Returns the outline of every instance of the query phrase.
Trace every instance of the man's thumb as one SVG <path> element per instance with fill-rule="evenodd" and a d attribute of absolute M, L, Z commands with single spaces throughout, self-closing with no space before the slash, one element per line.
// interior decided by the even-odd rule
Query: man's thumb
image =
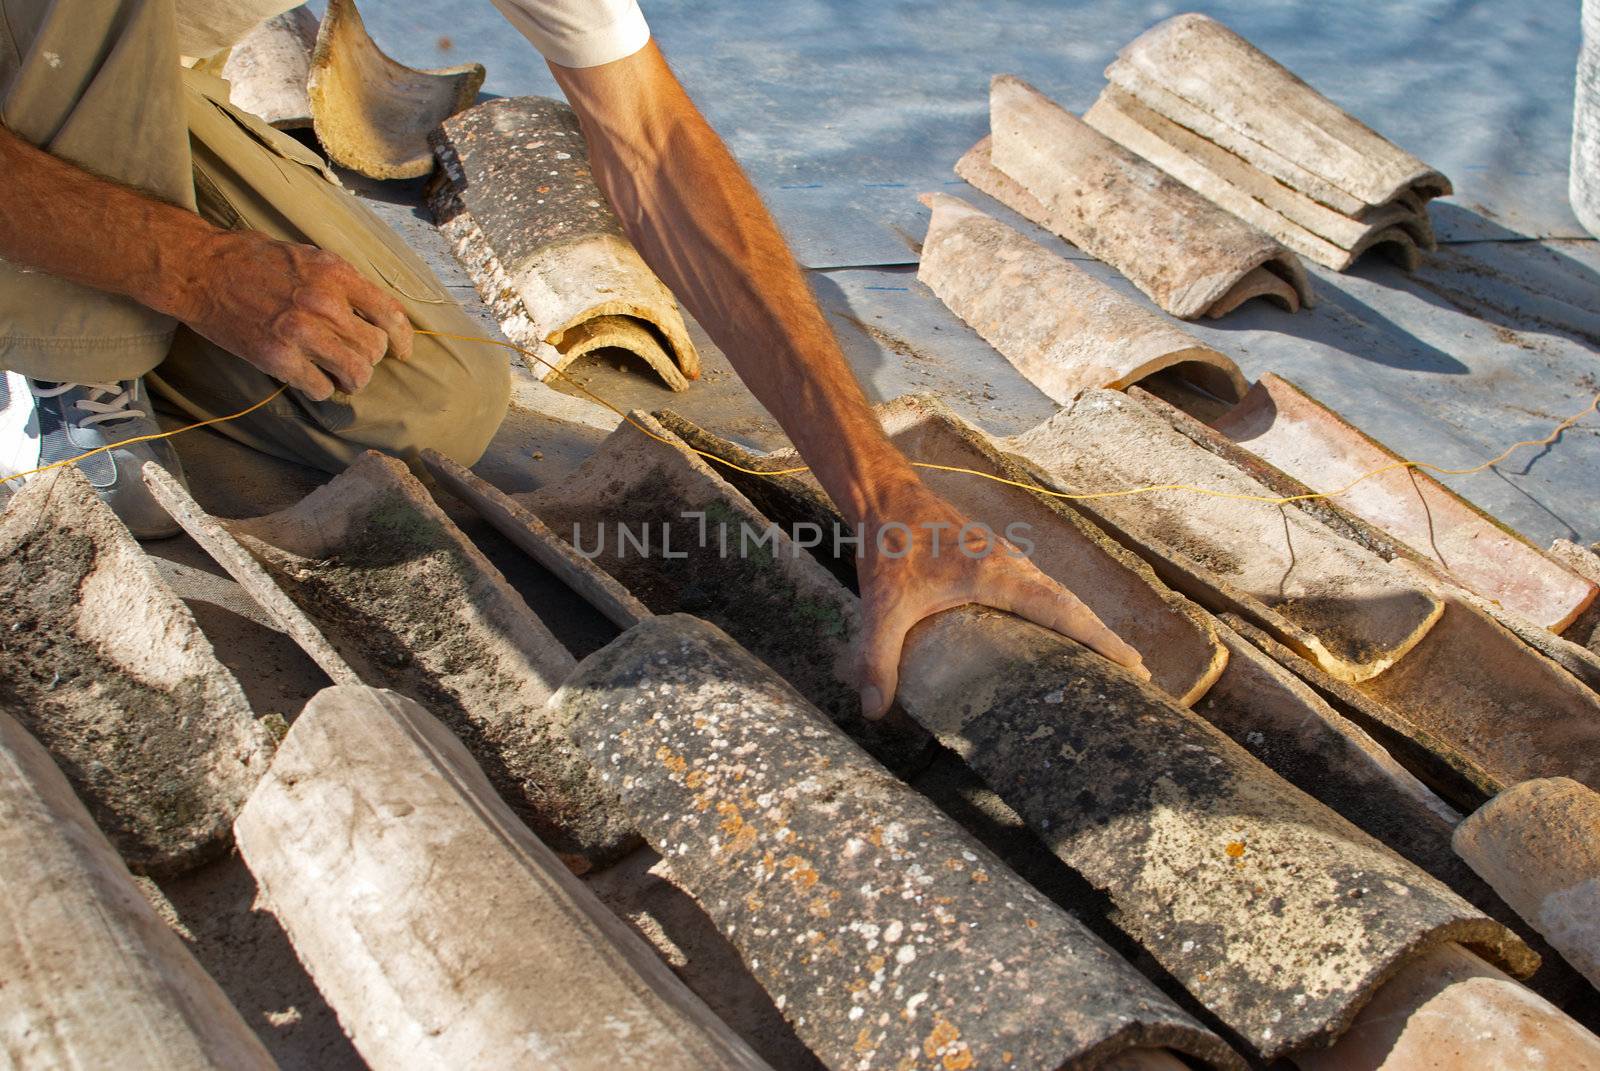
<path fill-rule="evenodd" d="M 888 659 L 879 654 L 877 660 L 867 661 L 866 666 L 861 672 L 861 716 L 874 722 L 887 714 L 894 699 L 894 688 L 899 687 L 899 649 Z M 872 658 L 875 652 L 870 652 L 867 658 Z"/>

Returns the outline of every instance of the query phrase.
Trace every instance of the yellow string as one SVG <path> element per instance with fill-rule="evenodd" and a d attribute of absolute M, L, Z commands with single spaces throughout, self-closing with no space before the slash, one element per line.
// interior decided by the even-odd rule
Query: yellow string
<path fill-rule="evenodd" d="M 1081 501 L 1172 491 L 1178 491 L 1225 499 L 1283 505 L 1301 501 L 1328 499 L 1343 495 L 1365 480 L 1398 469 L 1425 469 L 1444 475 L 1473 475 L 1495 466 L 1523 447 L 1549 445 L 1585 416 L 1600 409 L 1600 392 L 1585 409 L 1560 422 L 1545 438 L 1515 442 L 1492 460 L 1464 469 L 1450 469 L 1426 462 L 1398 459 L 1366 472 L 1337 490 L 1281 496 L 1266 496 L 1224 491 L 1180 483 L 1154 484 L 1110 491 L 1075 493 L 1055 490 L 969 468 L 916 461 L 909 462 L 915 468 L 969 475 L 1054 498 Z M 88 451 L 83 454 L 11 476 L 0 477 L 0 484 L 37 475 L 78 462 L 117 447 L 170 438 L 190 431 L 243 418 L 267 405 L 286 391 L 287 385 L 237 413 L 210 418 L 174 430 L 140 436 Z M 467 342 L 483 343 L 508 348 L 547 367 L 554 373 L 652 439 L 676 448 L 688 445 L 660 436 L 541 356 L 511 342 L 483 337 L 416 329 L 416 334 Z M 692 453 L 737 472 L 757 476 L 785 476 L 811 471 L 809 465 L 771 470 L 750 469 L 705 450 L 689 447 Z"/>
<path fill-rule="evenodd" d="M 970 475 L 1050 497 L 1079 501 L 1121 497 L 1168 491 L 1179 491 L 1232 500 L 1262 502 L 1276 505 L 1341 496 L 1367 479 L 1398 469 L 1426 469 L 1444 475 L 1470 475 L 1484 471 L 1503 461 L 1523 447 L 1548 445 L 1585 416 L 1600 409 L 1600 392 L 1586 408 L 1559 423 L 1554 430 L 1541 439 L 1520 441 L 1511 445 L 1493 459 L 1469 468 L 1451 469 L 1425 462 L 1399 459 L 1368 471 L 1337 490 L 1281 496 L 1266 496 L 1224 491 L 1180 483 L 1146 485 L 1119 490 L 1081 493 L 1063 492 L 969 468 L 916 461 L 909 462 L 915 468 Z M 424 330 L 416 333 L 461 341 L 486 343 L 511 349 L 546 366 L 554 373 L 652 439 L 680 449 L 688 444 L 666 439 L 633 420 L 631 416 L 585 386 L 546 359 L 508 341 Z M 693 453 L 737 472 L 757 476 L 793 475 L 810 471 L 808 466 L 769 470 L 758 470 L 745 467 L 704 450 L 688 447 Z"/>
<path fill-rule="evenodd" d="M 170 438 L 199 428 L 240 419 L 265 406 L 282 394 L 288 388 L 285 384 L 271 394 L 243 410 L 232 414 L 210 418 L 169 431 L 139 436 L 93 449 L 78 455 L 27 471 L 0 478 L 0 484 L 14 480 L 20 480 L 79 462 L 110 450 L 140 443 Z"/>

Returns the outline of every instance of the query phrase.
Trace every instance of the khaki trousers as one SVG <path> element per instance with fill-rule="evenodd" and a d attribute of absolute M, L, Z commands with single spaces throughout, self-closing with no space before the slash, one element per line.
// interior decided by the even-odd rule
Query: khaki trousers
<path fill-rule="evenodd" d="M 394 232 L 338 184 L 317 154 L 228 103 L 226 82 L 179 66 L 171 0 L 0 0 L 0 121 L 15 134 L 79 167 L 197 211 L 216 226 L 255 231 L 335 252 L 400 301 L 419 329 L 471 335 L 479 330 Z M 0 261 L 0 367 L 41 380 L 101 383 L 147 375 L 153 394 L 197 420 L 236 412 L 277 390 L 279 383 L 182 326 L 134 302 Z M 409 361 L 383 360 L 361 393 L 316 403 L 291 390 L 249 417 L 215 426 L 217 430 L 264 452 L 337 472 L 368 447 L 412 460 L 426 446 L 469 465 L 480 457 L 506 411 L 510 363 L 500 347 L 419 336 Z"/>

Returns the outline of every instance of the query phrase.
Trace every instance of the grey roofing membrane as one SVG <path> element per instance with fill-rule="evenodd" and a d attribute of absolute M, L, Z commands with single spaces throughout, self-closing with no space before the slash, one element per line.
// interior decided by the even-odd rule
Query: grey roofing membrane
<path fill-rule="evenodd" d="M 1155 22 L 1186 10 L 1200 10 L 1228 24 L 1357 116 L 1455 179 L 1458 201 L 1504 227 L 1534 237 L 1582 235 L 1565 199 L 1579 7 L 1575 0 L 1523 4 L 1488 0 L 1301 2 L 1140 2 L 1136 0 L 877 0 L 740 0 L 641 0 L 652 30 L 684 82 L 789 227 L 802 260 L 812 267 L 913 261 L 893 228 L 924 217 L 907 194 L 951 182 L 954 160 L 987 130 L 987 84 L 992 73 L 1016 73 L 1073 110 L 1087 109 L 1104 82 L 1102 72 L 1117 50 Z M 554 83 L 537 55 L 485 0 L 388 0 L 363 14 L 379 44 L 403 62 L 432 67 L 474 59 L 488 66 L 487 93 L 550 94 Z M 1482 223 L 1463 215 L 1440 223 L 1447 240 L 1482 236 Z"/>

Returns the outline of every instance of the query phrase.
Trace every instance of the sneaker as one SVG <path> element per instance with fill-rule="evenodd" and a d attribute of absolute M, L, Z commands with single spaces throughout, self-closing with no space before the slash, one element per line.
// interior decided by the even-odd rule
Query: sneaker
<path fill-rule="evenodd" d="M 65 383 L 35 380 L 7 370 L 0 381 L 0 476 L 10 476 L 162 430 L 151 414 L 143 379 L 106 383 Z M 179 527 L 149 492 L 139 475 L 144 463 L 153 459 L 182 481 L 181 464 L 169 441 L 157 440 L 116 447 L 78 462 L 77 467 L 137 539 L 155 539 L 177 534 Z"/>

